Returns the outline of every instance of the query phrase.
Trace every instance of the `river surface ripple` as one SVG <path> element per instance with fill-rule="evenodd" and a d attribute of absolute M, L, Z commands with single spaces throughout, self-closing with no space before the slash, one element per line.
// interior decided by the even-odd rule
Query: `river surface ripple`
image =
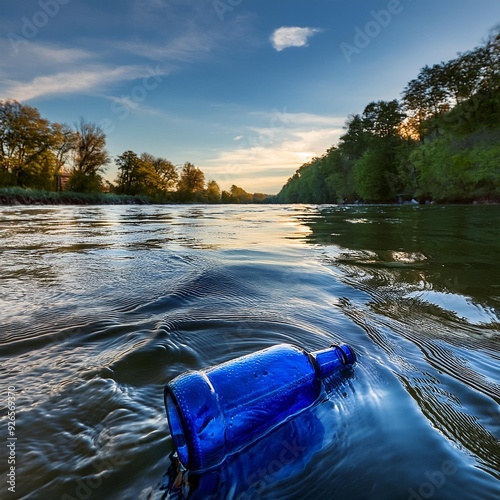
<path fill-rule="evenodd" d="M 265 498 L 270 499 L 500 499 L 500 206 L 202 206 L 182 206 L 0 207 L 0 342 L 2 406 L 7 406 L 8 391 L 15 397 L 15 451 L 9 455 L 7 411 L 1 413 L 2 452 L 0 456 L 0 498 L 55 499 Z M 229 461 L 214 474 L 184 476 L 184 483 L 172 489 L 173 450 L 163 403 L 163 384 L 186 370 L 203 368 L 282 342 L 294 343 L 312 351 L 342 342 L 352 346 L 359 358 L 351 376 L 337 384 L 323 401 Z M 15 493 L 8 490 L 9 457 L 15 458 Z"/>

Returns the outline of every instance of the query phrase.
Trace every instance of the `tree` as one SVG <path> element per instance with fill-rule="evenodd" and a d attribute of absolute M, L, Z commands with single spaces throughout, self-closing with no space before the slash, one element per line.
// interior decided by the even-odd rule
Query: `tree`
<path fill-rule="evenodd" d="M 450 61 L 423 67 L 415 80 L 411 80 L 404 90 L 402 101 L 378 101 L 368 104 L 362 113 L 349 116 L 337 147 L 332 147 L 322 156 L 302 165 L 288 181 L 277 196 L 279 201 L 289 203 L 304 202 L 312 203 L 341 202 L 354 199 L 356 194 L 370 202 L 387 202 L 414 196 L 449 201 L 480 199 L 500 200 L 500 182 L 498 164 L 500 137 L 500 24 L 493 29 L 483 46 L 459 55 Z"/>
<path fill-rule="evenodd" d="M 21 104 L 14 100 L 0 101 L 0 181 L 5 185 L 15 185 L 23 187 L 29 186 L 32 179 L 39 176 L 42 164 L 47 165 L 47 160 L 51 160 L 49 153 L 53 140 L 49 121 L 41 117 L 38 110 L 30 106 Z"/>
<path fill-rule="evenodd" d="M 225 190 L 223 190 L 221 194 L 221 203 L 227 204 L 231 202 L 231 196 L 229 192 Z"/>
<path fill-rule="evenodd" d="M 254 193 L 253 196 L 253 203 L 261 204 L 268 203 L 272 203 L 274 200 L 274 196 L 269 195 L 264 193 Z"/>
<path fill-rule="evenodd" d="M 245 204 L 253 202 L 253 196 L 249 193 L 248 193 L 242 188 L 235 185 L 232 185 L 230 189 L 230 203 L 243 203 Z"/>
<path fill-rule="evenodd" d="M 178 173 L 174 165 L 169 161 L 160 157 L 155 157 L 148 153 L 143 153 L 140 158 L 146 164 L 157 174 L 157 189 L 166 193 L 174 188 L 178 181 Z"/>
<path fill-rule="evenodd" d="M 105 166 L 110 162 L 110 157 L 106 147 L 106 137 L 104 132 L 101 127 L 93 123 L 87 122 L 82 117 L 76 131 L 76 146 L 75 150 L 73 174 L 69 182 L 71 188 L 83 192 L 99 190 L 102 182 L 101 175 L 105 170 Z"/>
<path fill-rule="evenodd" d="M 349 200 L 354 200 L 356 197 L 356 189 L 355 189 L 352 169 L 353 161 L 339 148 L 331 147 L 326 154 L 326 160 L 329 164 L 328 175 L 326 176 L 325 183 L 329 192 L 329 198 L 331 202 L 343 203 Z"/>
<path fill-rule="evenodd" d="M 375 148 L 366 152 L 361 159 L 357 160 L 353 169 L 358 195 L 365 201 L 370 202 L 379 202 L 390 201 L 396 193 L 390 193 L 390 187 L 387 181 L 387 177 L 384 175 L 386 171 L 386 158 L 384 152 L 380 149 Z"/>
<path fill-rule="evenodd" d="M 116 188 L 119 194 L 136 194 L 138 187 L 138 175 L 141 161 L 135 152 L 128 150 L 117 157 L 116 162 L 119 172 L 116 182 Z"/>
<path fill-rule="evenodd" d="M 387 138 L 399 136 L 400 127 L 405 117 L 397 100 L 385 101 L 372 102 L 365 107 L 362 120 L 364 129 L 373 136 L 381 138 Z"/>
<path fill-rule="evenodd" d="M 77 137 L 76 132 L 67 124 L 52 123 L 51 127 L 52 131 L 52 148 L 55 158 L 55 175 L 57 180 L 60 176 L 62 171 L 70 162 L 70 160 L 76 149 Z M 56 190 L 61 189 L 61 184 L 59 179 L 56 183 Z"/>
<path fill-rule="evenodd" d="M 449 202 L 466 200 L 470 201 L 478 198 L 495 200 L 500 198 L 500 171 L 498 167 L 498 159 L 500 155 L 500 129 L 493 131 L 477 131 L 461 138 L 446 134 L 429 143 L 421 145 L 410 154 L 410 159 L 416 170 L 419 181 L 419 195 L 441 201 Z"/>
<path fill-rule="evenodd" d="M 439 132 L 436 128 L 428 128 L 427 126 L 430 119 L 438 115 L 450 110 L 451 104 L 449 100 L 449 93 L 446 87 L 446 83 L 450 76 L 450 68 L 443 63 L 431 67 L 427 66 L 422 68 L 417 78 L 410 81 L 403 91 L 403 106 L 408 115 L 407 126 L 422 139 L 427 135 Z"/>
<path fill-rule="evenodd" d="M 346 155 L 348 159 L 357 159 L 361 157 L 367 149 L 369 140 L 369 134 L 367 133 L 363 119 L 358 113 L 349 117 L 344 127 L 346 133 L 340 137 L 338 147 L 341 152 Z"/>
<path fill-rule="evenodd" d="M 206 194 L 207 200 L 210 203 L 219 203 L 221 200 L 221 191 L 216 181 L 212 180 L 210 180 L 207 184 Z"/>
<path fill-rule="evenodd" d="M 201 193 L 203 193 L 205 185 L 205 177 L 202 171 L 190 162 L 186 162 L 182 169 L 177 190 L 181 201 L 193 201 L 197 199 Z"/>

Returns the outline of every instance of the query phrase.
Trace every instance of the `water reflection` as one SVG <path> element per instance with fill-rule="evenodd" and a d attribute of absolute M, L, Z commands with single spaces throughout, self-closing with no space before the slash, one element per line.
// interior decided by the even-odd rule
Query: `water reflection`
<path fill-rule="evenodd" d="M 500 403 L 499 307 L 498 289 L 499 283 L 498 239 L 495 224 L 496 207 L 454 207 L 450 209 L 439 207 L 380 207 L 375 209 L 361 208 L 319 209 L 320 218 L 316 215 L 301 220 L 312 229 L 307 241 L 318 246 L 324 264 L 334 267 L 339 278 L 369 294 L 371 300 L 361 303 L 338 299 L 337 306 L 367 333 L 371 340 L 388 354 L 393 363 L 393 371 L 431 424 L 458 447 L 466 449 L 477 458 L 481 468 L 500 478 L 500 443 L 498 439 L 498 426 L 491 425 L 491 418 L 477 418 L 479 399 L 489 415 L 496 414 L 496 405 Z M 416 346 L 427 365 L 409 363 L 409 352 L 402 339 Z M 476 396 L 464 401 L 456 396 L 456 382 L 469 388 Z M 435 369 L 434 373 L 429 373 L 429 366 Z M 369 210 L 373 217 L 365 217 Z"/>
<path fill-rule="evenodd" d="M 457 471 L 435 498 L 475 497 L 498 499 L 500 420 L 499 240 L 497 226 L 499 207 L 140 206 L 1 208 L 0 227 L 0 347 L 2 380 L 19 388 L 19 431 L 23 444 L 18 473 L 20 498 L 76 498 L 79 491 L 98 499 L 161 498 L 161 478 L 168 466 L 172 446 L 163 406 L 163 384 L 181 372 L 213 365 L 281 342 L 295 343 L 313 351 L 338 341 L 351 344 L 360 356 L 348 398 L 339 393 L 324 416 L 316 409 L 303 418 L 319 440 L 292 466 L 266 475 L 257 494 L 247 479 L 254 466 L 268 470 L 273 450 L 280 456 L 279 438 L 262 448 L 269 455 L 251 464 L 242 459 L 221 472 L 220 491 L 264 498 L 362 498 L 405 498 L 445 462 L 451 459 Z M 286 435 L 300 437 L 301 428 L 290 426 Z M 100 466 L 111 456 L 118 458 L 109 466 Z M 0 473 L 5 474 L 6 462 L 0 462 Z M 0 422 L 7 429 L 4 413 Z"/>
<path fill-rule="evenodd" d="M 325 427 L 315 411 L 308 410 L 285 424 L 244 451 L 231 457 L 215 470 L 204 473 L 194 473 L 180 470 L 176 458 L 172 456 L 172 464 L 167 472 L 165 489 L 179 499 L 207 499 L 236 498 L 241 499 L 256 498 L 266 490 L 270 489 L 278 482 L 294 476 L 307 465 L 314 453 L 320 449 L 325 435 Z"/>
<path fill-rule="evenodd" d="M 496 225 L 498 206 L 466 206 L 444 207 L 435 206 L 415 207 L 389 207 L 353 207 L 319 208 L 318 213 L 300 220 L 312 230 L 306 241 L 325 247 L 325 257 L 357 277 L 362 277 L 370 289 L 397 287 L 401 289 L 425 291 L 430 290 L 464 296 L 470 301 L 485 306 L 499 317 L 500 262 L 498 258 L 498 233 Z M 424 293 L 419 297 L 423 300 L 433 297 Z"/>
<path fill-rule="evenodd" d="M 337 409 L 337 401 L 347 397 L 345 390 L 347 378 L 352 378 L 354 372 L 345 370 L 342 376 L 332 377 L 326 381 L 326 389 L 323 401 L 281 425 L 243 450 L 227 458 L 222 465 L 206 472 L 195 473 L 185 470 L 179 462 L 175 454 L 170 455 L 171 463 L 164 479 L 165 498 L 200 500 L 209 499 L 215 500 L 229 498 L 241 500 L 260 497 L 267 492 L 272 491 L 276 484 L 287 479 L 292 479 L 305 469 L 317 452 L 327 446 L 334 449 L 337 436 L 337 430 L 340 418 Z M 331 399 L 326 398 L 328 393 Z"/>

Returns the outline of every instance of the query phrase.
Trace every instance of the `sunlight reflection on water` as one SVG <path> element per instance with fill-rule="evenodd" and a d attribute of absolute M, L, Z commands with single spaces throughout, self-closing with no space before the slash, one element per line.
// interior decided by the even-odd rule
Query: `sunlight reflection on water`
<path fill-rule="evenodd" d="M 500 207 L 326 207 L 301 206 L 168 206 L 6 207 L 0 209 L 0 308 L 2 315 L 0 330 L 1 377 L 5 384 L 16 386 L 19 424 L 18 482 L 20 498 L 55 498 L 87 492 L 91 498 L 163 498 L 164 474 L 171 464 L 172 443 L 164 413 L 163 385 L 184 370 L 203 368 L 283 341 L 315 350 L 343 341 L 353 347 L 359 359 L 352 376 L 317 407 L 301 417 L 303 425 L 318 425 L 320 439 L 296 462 L 275 475 L 257 443 L 250 454 L 224 467 L 225 491 L 264 498 L 331 498 L 333 490 L 339 498 L 406 498 L 426 482 L 426 472 L 439 471 L 447 460 L 454 464 L 457 473 L 439 489 L 439 498 L 463 498 L 480 490 L 484 499 L 500 497 L 500 431 L 497 417 L 500 400 L 499 247 L 496 224 Z M 261 489 L 249 481 L 248 463 L 259 464 L 266 473 Z M 278 439 L 303 435 L 297 422 L 281 429 Z M 191 477 L 190 488 L 205 499 L 200 485 L 209 479 Z M 283 451 L 272 440 L 262 449 Z M 0 473 L 6 473 L 6 461 L 0 461 Z M 5 415 L 0 416 L 2 428 L 6 429 Z"/>

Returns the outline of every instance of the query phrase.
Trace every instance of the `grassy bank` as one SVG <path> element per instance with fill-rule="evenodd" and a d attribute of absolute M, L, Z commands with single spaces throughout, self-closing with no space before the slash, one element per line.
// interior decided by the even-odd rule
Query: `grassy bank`
<path fill-rule="evenodd" d="M 17 187 L 11 187 L 7 188 L 0 188 L 0 205 L 63 205 L 68 204 L 81 205 L 146 204 L 155 202 L 144 196 L 119 195 L 107 193 L 80 193 L 65 191 L 57 192 L 29 189 L 25 189 Z"/>

